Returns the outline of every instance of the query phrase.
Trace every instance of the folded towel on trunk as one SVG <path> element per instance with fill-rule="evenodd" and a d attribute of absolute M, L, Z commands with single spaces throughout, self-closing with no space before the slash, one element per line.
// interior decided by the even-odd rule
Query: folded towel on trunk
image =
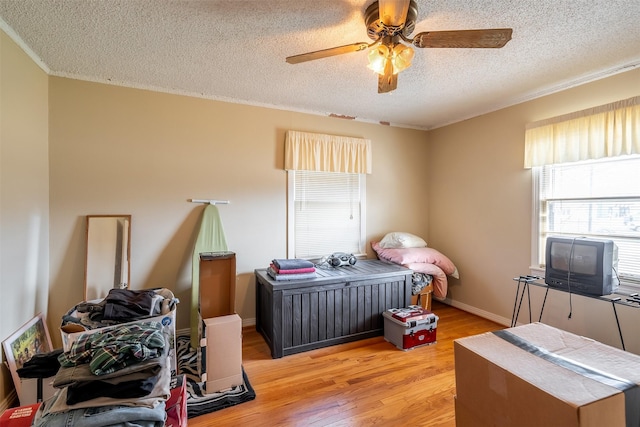
<path fill-rule="evenodd" d="M 314 264 L 310 261 L 303 259 L 275 259 L 271 262 L 280 270 L 289 270 L 302 269 L 307 268 L 314 267 Z"/>

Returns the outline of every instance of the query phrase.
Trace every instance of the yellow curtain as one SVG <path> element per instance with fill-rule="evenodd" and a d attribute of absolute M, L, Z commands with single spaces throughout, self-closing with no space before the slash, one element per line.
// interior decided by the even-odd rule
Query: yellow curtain
<path fill-rule="evenodd" d="M 287 131 L 285 146 L 285 170 L 301 170 L 366 174 L 371 173 L 371 142 L 367 139 L 294 131 Z"/>
<path fill-rule="evenodd" d="M 524 164 L 525 168 L 544 165 L 589 160 L 635 154 L 640 154 L 640 95 L 628 99 L 597 107 L 533 123 L 527 125 L 525 135 L 525 155 Z"/>

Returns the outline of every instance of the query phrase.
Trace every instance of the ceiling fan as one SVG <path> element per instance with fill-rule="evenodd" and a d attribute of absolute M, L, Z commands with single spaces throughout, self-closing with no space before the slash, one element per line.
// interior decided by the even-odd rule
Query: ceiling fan
<path fill-rule="evenodd" d="M 397 74 L 410 66 L 414 53 L 413 49 L 410 45 L 420 48 L 501 48 L 511 39 L 512 29 L 508 28 L 441 31 L 427 31 L 416 34 L 413 38 L 408 37 L 414 30 L 418 12 L 416 0 L 377 0 L 366 9 L 364 18 L 368 36 L 373 42 L 360 42 L 286 57 L 286 63 L 294 64 L 369 49 L 369 68 L 378 73 L 378 93 L 390 92 L 397 88 Z"/>

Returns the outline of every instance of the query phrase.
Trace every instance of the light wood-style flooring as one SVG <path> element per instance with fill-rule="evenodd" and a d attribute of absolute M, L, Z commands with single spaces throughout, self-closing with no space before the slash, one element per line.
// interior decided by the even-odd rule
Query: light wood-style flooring
<path fill-rule="evenodd" d="M 190 427 L 215 426 L 444 426 L 455 426 L 454 400 L 455 386 L 453 341 L 458 338 L 505 328 L 498 324 L 435 301 L 431 310 L 439 316 L 436 344 L 405 351 L 399 350 L 381 336 L 284 357 L 280 359 L 272 359 L 267 345 L 260 334 L 253 327 L 243 329 L 243 366 L 256 393 L 255 400 L 188 420 Z"/>

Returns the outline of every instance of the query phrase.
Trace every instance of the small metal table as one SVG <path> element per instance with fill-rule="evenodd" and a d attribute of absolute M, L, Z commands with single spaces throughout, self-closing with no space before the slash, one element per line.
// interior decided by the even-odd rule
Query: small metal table
<path fill-rule="evenodd" d="M 515 327 L 518 319 L 523 301 L 526 294 L 528 304 L 529 318 L 529 322 L 532 322 L 532 314 L 530 294 L 530 284 L 545 289 L 545 293 L 538 320 L 541 321 L 544 310 L 547 297 L 550 289 L 561 292 L 570 293 L 589 298 L 596 299 L 611 303 L 613 310 L 623 351 L 626 350 L 616 307 L 618 304 L 633 307 L 640 308 L 640 296 L 636 293 L 627 296 L 618 294 L 613 294 L 600 296 L 568 291 L 562 288 L 550 287 L 545 283 L 541 281 L 542 277 L 531 275 L 522 275 L 512 279 L 517 282 L 516 292 L 511 321 L 511 327 Z"/>

